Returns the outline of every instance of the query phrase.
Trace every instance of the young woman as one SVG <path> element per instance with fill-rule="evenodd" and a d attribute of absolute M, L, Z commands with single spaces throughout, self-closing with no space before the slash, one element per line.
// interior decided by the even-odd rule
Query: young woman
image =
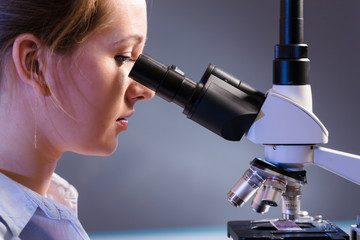
<path fill-rule="evenodd" d="M 63 152 L 68 151 L 91 155 L 107 155 L 112 153 L 118 144 L 117 135 L 127 129 L 128 119 L 134 112 L 133 108 L 136 101 L 150 99 L 154 93 L 132 80 L 128 76 L 132 63 L 143 50 L 146 36 L 146 4 L 144 0 L 0 0 L 0 144 L 0 239 L 89 239 L 76 216 L 77 194 L 75 188 L 54 173 L 57 162 Z"/>

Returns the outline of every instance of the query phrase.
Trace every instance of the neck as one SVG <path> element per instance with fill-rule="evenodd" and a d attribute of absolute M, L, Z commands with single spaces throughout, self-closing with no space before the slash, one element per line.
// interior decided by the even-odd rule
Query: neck
<path fill-rule="evenodd" d="M 55 170 L 57 162 L 60 157 L 62 152 L 52 146 L 45 136 L 41 134 L 41 125 L 34 120 L 34 112 L 23 102 L 7 102 L 0 98 L 0 172 L 17 182 L 38 193 L 45 196 L 49 186 L 52 174 Z"/>
<path fill-rule="evenodd" d="M 18 173 L 18 171 L 0 169 L 1 174 L 2 173 L 13 180 L 34 191 L 45 197 L 49 187 L 52 173 L 53 173 L 55 168 L 46 170 L 42 169 L 38 171 L 33 171 L 33 173 L 38 172 L 38 174 L 29 174 L 28 172 L 24 173 Z"/>
<path fill-rule="evenodd" d="M 51 177 L 56 167 L 57 161 L 59 157 L 51 157 L 38 154 L 38 152 L 35 148 L 28 150 L 14 151 L 13 147 L 11 153 L 8 152 L 1 147 L 0 150 L 0 172 L 7 176 L 13 180 L 34 191 L 40 194 L 40 195 L 45 196 L 50 184 Z"/>

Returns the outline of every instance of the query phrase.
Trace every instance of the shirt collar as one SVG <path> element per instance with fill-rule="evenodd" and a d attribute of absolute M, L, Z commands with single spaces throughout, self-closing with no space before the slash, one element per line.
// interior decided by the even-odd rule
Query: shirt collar
<path fill-rule="evenodd" d="M 55 201 L 46 198 L 35 192 L 12 180 L 0 172 L 0 194 L 1 198 L 0 211 L 0 215 L 9 227 L 13 235 L 18 236 L 30 220 L 38 207 L 42 210 L 48 218 L 53 219 L 66 219 L 71 220 L 66 217 L 71 215 L 70 211 L 72 211 L 71 209 L 56 203 Z"/>
<path fill-rule="evenodd" d="M 28 196 L 18 183 L 15 182 L 1 173 L 0 174 L 0 193 L 1 199 L 0 210 L 0 214 L 3 219 L 9 227 L 13 235 L 19 235 L 22 230 L 26 225 L 29 221 L 37 209 L 37 205 L 33 201 L 29 201 Z"/>

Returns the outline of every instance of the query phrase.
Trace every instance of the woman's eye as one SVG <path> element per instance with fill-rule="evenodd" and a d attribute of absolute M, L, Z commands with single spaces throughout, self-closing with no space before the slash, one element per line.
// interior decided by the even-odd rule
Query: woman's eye
<path fill-rule="evenodd" d="M 135 62 L 135 60 L 130 57 L 121 55 L 117 55 L 114 57 L 116 61 L 119 65 L 121 65 L 127 62 Z"/>

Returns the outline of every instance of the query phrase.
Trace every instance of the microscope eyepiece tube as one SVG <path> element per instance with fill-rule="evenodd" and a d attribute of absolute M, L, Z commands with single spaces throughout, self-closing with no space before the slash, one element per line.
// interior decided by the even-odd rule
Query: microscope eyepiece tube
<path fill-rule="evenodd" d="M 249 200 L 254 194 L 262 185 L 265 179 L 260 176 L 257 172 L 257 171 L 252 168 L 250 168 L 245 172 L 243 177 L 242 178 L 231 190 L 228 195 L 228 201 L 234 206 L 241 206 Z"/>
<path fill-rule="evenodd" d="M 251 126 L 259 112 L 266 96 L 261 92 L 256 90 L 215 66 L 210 64 L 200 81 L 196 82 L 188 78 L 173 65 L 168 66 L 145 54 L 140 54 L 129 74 L 131 78 L 156 92 L 157 95 L 169 102 L 173 102 L 183 108 L 183 113 L 190 119 L 194 121 L 225 139 L 238 142 Z"/>
<path fill-rule="evenodd" d="M 156 94 L 169 102 L 173 102 L 184 108 L 189 100 L 193 94 L 197 84 L 192 80 L 185 77 L 181 71 L 177 69 L 175 65 L 167 66 L 153 58 L 145 54 L 141 54 L 136 61 L 129 75 L 129 76 L 145 86 L 156 92 Z"/>

